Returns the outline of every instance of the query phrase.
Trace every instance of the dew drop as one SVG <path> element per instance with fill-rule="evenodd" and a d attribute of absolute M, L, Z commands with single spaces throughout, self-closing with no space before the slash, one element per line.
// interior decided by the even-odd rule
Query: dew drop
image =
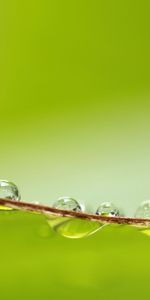
<path fill-rule="evenodd" d="M 96 212 L 97 215 L 106 216 L 119 216 L 120 214 L 118 208 L 116 208 L 114 204 L 110 202 L 103 202 L 98 208 Z"/>
<path fill-rule="evenodd" d="M 70 197 L 63 197 L 59 198 L 54 204 L 53 207 L 58 208 L 56 209 L 69 210 L 79 212 L 83 210 L 81 205 L 74 199 Z"/>
<path fill-rule="evenodd" d="M 14 183 L 4 180 L 0 180 L 0 198 L 7 198 L 7 199 L 19 201 L 21 197 L 20 198 L 20 194 L 17 187 Z"/>
<path fill-rule="evenodd" d="M 21 197 L 17 187 L 15 184 L 6 180 L 0 180 L 0 198 L 2 198 L 12 200 L 19 201 Z M 12 209 L 7 207 L 1 206 L 0 205 L 0 210 L 12 210 Z"/>
<path fill-rule="evenodd" d="M 146 200 L 145 202 L 144 200 L 138 208 L 135 214 L 135 217 L 138 218 L 150 218 L 150 200 Z"/>

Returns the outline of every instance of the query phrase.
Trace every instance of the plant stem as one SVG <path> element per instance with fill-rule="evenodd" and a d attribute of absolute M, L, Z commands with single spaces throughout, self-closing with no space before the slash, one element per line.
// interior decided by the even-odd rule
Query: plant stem
<path fill-rule="evenodd" d="M 53 215 L 61 217 L 66 217 L 83 219 L 84 220 L 95 221 L 105 223 L 120 224 L 124 225 L 145 226 L 150 226 L 150 219 L 138 218 L 121 217 L 115 216 L 117 217 L 104 216 L 100 216 L 92 214 L 82 213 L 84 212 L 78 212 L 66 210 L 62 210 L 47 206 L 43 205 L 13 200 L 5 199 L 0 198 L 0 206 L 2 206 L 12 208 L 23 211 L 33 212 L 37 212 L 46 215 Z"/>

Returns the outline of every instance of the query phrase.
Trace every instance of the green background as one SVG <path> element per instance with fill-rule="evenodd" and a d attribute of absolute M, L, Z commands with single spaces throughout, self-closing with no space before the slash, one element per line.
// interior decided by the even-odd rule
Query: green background
<path fill-rule="evenodd" d="M 122 207 L 126 215 L 132 215 L 141 201 L 150 198 L 149 178 L 150 174 L 150 133 L 150 100 L 149 74 L 150 66 L 150 41 L 149 37 L 150 27 L 149 14 L 150 6 L 149 1 L 110 1 L 86 0 L 66 1 L 33 1 L 15 1 L 8 0 L 0 2 L 0 115 L 1 136 L 0 157 L 0 178 L 13 180 L 20 188 L 23 200 L 51 204 L 60 196 L 68 195 L 77 198 L 94 212 L 101 201 L 112 200 L 117 206 Z M 111 232 L 78 241 L 71 241 L 60 237 L 49 238 L 45 242 L 39 238 L 34 237 L 34 220 L 29 220 L 30 231 L 26 217 L 17 215 L 9 224 L 6 215 L 1 216 L 1 248 L 3 260 L 1 270 L 4 292 L 10 286 L 14 299 L 18 290 L 18 298 L 22 297 L 24 289 L 23 278 L 27 281 L 25 286 L 32 287 L 31 299 L 43 295 L 49 298 L 51 288 L 53 297 L 66 297 L 67 292 L 74 295 L 89 298 L 101 296 L 109 297 L 141 297 L 148 294 L 148 270 L 146 266 L 148 262 L 149 239 L 133 231 L 125 235 L 121 230 L 118 238 Z M 13 289 L 10 283 L 13 277 L 12 285 L 19 277 L 20 289 Z M 41 277 L 41 294 L 36 293 L 37 283 L 39 288 Z M 60 263 L 63 271 L 59 272 Z M 13 264 L 10 263 L 13 254 Z M 58 272 L 58 285 L 56 280 Z M 40 217 L 36 216 L 38 222 Z"/>

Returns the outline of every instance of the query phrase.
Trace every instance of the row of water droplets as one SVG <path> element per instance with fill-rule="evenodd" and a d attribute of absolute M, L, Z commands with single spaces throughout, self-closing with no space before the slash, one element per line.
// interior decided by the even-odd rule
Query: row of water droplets
<path fill-rule="evenodd" d="M 6 180 L 0 180 L 0 198 L 6 198 L 8 199 L 17 201 L 21 200 L 21 196 L 16 184 L 13 183 Z M 53 207 L 58 208 L 56 209 L 69 210 L 78 212 L 82 212 L 85 210 L 83 205 L 73 198 L 69 197 L 60 197 L 53 205 Z M 112 202 L 106 201 L 107 202 L 102 202 L 97 209 L 95 213 L 96 215 L 109 216 L 121 216 L 122 214 L 119 210 Z M 134 216 L 136 218 L 150 218 L 150 200 L 146 200 L 148 201 L 143 201 L 139 207 L 138 208 Z M 5 207 L 2 208 L 5 209 Z"/>
<path fill-rule="evenodd" d="M 110 225 L 98 222 L 94 222 L 86 220 L 77 219 L 73 218 L 56 216 L 50 215 L 47 220 L 50 226 L 58 233 L 63 236 L 71 238 L 79 238 L 91 235 L 92 234 L 106 226 Z M 11 200 L 19 201 L 21 198 L 20 192 L 15 184 L 6 180 L 0 180 L 0 198 L 5 198 Z M 83 212 L 85 207 L 73 198 L 69 197 L 60 197 L 53 205 L 53 207 L 63 210 L 68 210 L 78 212 Z M 95 214 L 101 216 L 122 216 L 122 215 L 118 208 L 111 202 L 102 202 L 96 210 Z M 136 212 L 135 215 L 136 218 L 150 218 L 150 199 L 141 203 Z M 1 206 L 0 210 L 11 210 L 13 209 Z M 141 231 L 149 235 L 150 231 L 146 229 Z"/>

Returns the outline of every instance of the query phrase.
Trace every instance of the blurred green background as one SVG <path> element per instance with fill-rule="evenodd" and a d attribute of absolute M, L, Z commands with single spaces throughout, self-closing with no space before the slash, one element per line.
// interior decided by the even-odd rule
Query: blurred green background
<path fill-rule="evenodd" d="M 15 212 L 7 213 L 3 213 L 0 218 L 0 240 L 1 244 L 0 251 L 1 262 L 0 283 L 0 291 L 1 299 L 7 300 L 12 299 L 47 299 L 102 299 L 145 299 L 149 297 L 149 256 L 150 242 L 149 238 L 140 233 L 135 228 L 108 226 L 91 237 L 80 239 L 67 239 L 53 233 L 42 216 Z"/>
<path fill-rule="evenodd" d="M 149 153 L 150 146 L 149 137 L 150 126 L 149 115 L 150 104 L 149 99 L 150 92 L 149 85 L 150 54 L 149 23 L 149 1 L 101 1 L 36 1 L 4 1 L 0 3 L 0 30 L 1 42 L 0 53 L 1 87 L 0 91 L 1 107 L 1 162 L 0 177 L 13 180 L 19 185 L 22 192 L 22 198 L 26 200 L 52 203 L 58 196 L 71 195 L 91 206 L 95 210 L 100 200 L 111 200 L 125 208 L 125 214 L 133 213 L 138 203 L 150 197 L 149 179 L 150 171 L 149 166 L 150 162 Z"/>
<path fill-rule="evenodd" d="M 132 215 L 140 202 L 150 197 L 149 179 L 150 175 L 150 122 L 149 118 L 150 106 L 149 72 L 150 68 L 150 41 L 149 37 L 150 27 L 149 11 L 150 7 L 149 1 L 117 1 L 88 0 L 62 1 L 7 0 L 0 2 L 0 113 L 1 136 L 0 159 L 0 178 L 12 180 L 20 187 L 23 200 L 51 204 L 58 196 L 68 195 L 79 199 L 94 211 L 101 201 L 110 200 L 124 209 L 125 214 Z M 116 298 L 129 296 L 140 298 L 148 293 L 147 269 L 149 245 L 149 239 L 133 232 L 117 237 L 111 232 L 105 235 L 100 235 L 79 241 L 72 241 L 61 238 L 49 238 L 46 242 L 34 239 L 34 221 L 28 222 L 31 226 L 29 231 L 27 217 L 14 218 L 12 223 L 5 215 L 1 217 L 1 251 L 3 259 L 1 268 L 2 280 L 1 291 L 11 288 L 15 297 L 11 281 L 19 278 L 18 298 L 23 297 L 22 292 L 26 286 L 32 289 L 31 298 L 50 297 L 61 298 L 61 293 L 56 296 L 62 290 L 62 298 L 68 297 L 89 298 L 100 296 Z M 39 289 L 41 278 L 44 278 L 41 284 L 41 295 Z M 23 279 L 28 280 L 24 287 Z M 14 268 L 16 272 L 18 277 L 14 277 Z M 3 299 L 8 298 L 3 294 Z"/>

